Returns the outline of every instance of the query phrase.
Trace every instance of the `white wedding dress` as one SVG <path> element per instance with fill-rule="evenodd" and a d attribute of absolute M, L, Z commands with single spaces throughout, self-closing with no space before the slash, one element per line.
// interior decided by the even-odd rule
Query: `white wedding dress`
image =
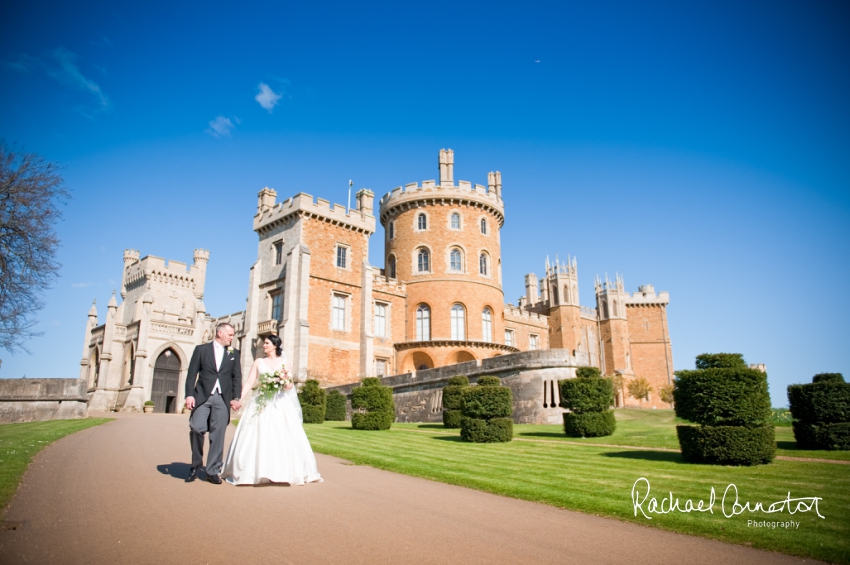
<path fill-rule="evenodd" d="M 309 482 L 322 482 L 315 458 L 302 424 L 302 412 L 296 390 L 294 386 L 288 390 L 280 392 L 258 413 L 255 394 L 246 404 L 229 451 L 222 476 L 227 482 L 237 485 L 269 483 L 286 483 L 292 485 L 303 485 Z M 260 373 L 273 372 L 276 368 L 267 365 L 263 358 L 260 362 Z"/>

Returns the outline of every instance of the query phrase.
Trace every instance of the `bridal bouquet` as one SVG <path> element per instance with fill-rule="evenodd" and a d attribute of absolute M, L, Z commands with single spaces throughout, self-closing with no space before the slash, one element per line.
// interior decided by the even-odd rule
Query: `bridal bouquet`
<path fill-rule="evenodd" d="M 256 404 L 258 413 L 262 411 L 273 399 L 275 395 L 283 390 L 287 384 L 291 384 L 293 381 L 285 376 L 285 368 L 282 368 L 277 371 L 259 374 L 258 379 L 258 384 L 254 388 L 257 394 Z"/>

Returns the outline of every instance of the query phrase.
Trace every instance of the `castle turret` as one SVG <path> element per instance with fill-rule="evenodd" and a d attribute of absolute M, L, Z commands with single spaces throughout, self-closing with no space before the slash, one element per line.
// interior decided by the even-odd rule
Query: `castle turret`
<path fill-rule="evenodd" d="M 258 192 L 258 204 L 257 215 L 261 215 L 270 209 L 275 206 L 277 194 L 275 190 L 267 187 Z"/>
<path fill-rule="evenodd" d="M 363 215 L 373 216 L 374 194 L 371 190 L 363 188 L 356 193 L 356 209 L 360 211 Z"/>
<path fill-rule="evenodd" d="M 547 303 L 550 328 L 550 347 L 555 348 L 561 348 L 569 350 L 574 356 L 578 350 L 587 351 L 587 340 L 583 338 L 581 315 L 578 293 L 577 259 L 568 257 L 567 263 L 563 264 L 556 258 L 554 266 L 550 265 L 547 257 L 546 273 L 541 285 L 545 292 L 545 298 Z"/>
<path fill-rule="evenodd" d="M 122 272 L 121 294 L 122 298 L 126 298 L 127 291 L 126 287 L 127 281 L 128 268 L 139 261 L 140 253 L 138 250 L 126 249 L 123 256 L 124 264 L 124 268 Z"/>
<path fill-rule="evenodd" d="M 525 276 L 526 296 L 526 301 L 529 306 L 534 306 L 539 302 L 538 291 L 538 280 L 536 274 L 530 273 Z"/>
<path fill-rule="evenodd" d="M 603 372 L 609 374 L 616 372 L 626 375 L 633 375 L 629 339 L 629 329 L 626 308 L 628 293 L 625 292 L 623 278 L 617 274 L 614 281 L 609 281 L 606 274 L 604 282 L 596 277 L 595 287 L 600 328 L 600 336 L 602 344 Z"/>
<path fill-rule="evenodd" d="M 453 165 L 454 167 L 453 152 L 451 149 L 441 149 L 439 153 L 439 185 L 451 185 L 454 183 L 453 178 Z"/>

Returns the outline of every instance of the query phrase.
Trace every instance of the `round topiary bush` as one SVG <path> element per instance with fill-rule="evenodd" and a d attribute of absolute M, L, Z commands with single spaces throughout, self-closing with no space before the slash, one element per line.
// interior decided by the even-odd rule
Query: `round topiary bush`
<path fill-rule="evenodd" d="M 571 411 L 563 414 L 565 434 L 569 437 L 599 437 L 613 434 L 616 428 L 616 422 L 612 406 L 614 402 L 613 383 L 611 378 L 602 378 L 599 369 L 592 367 L 581 367 L 576 370 L 576 378 L 559 381 L 560 406 Z"/>
<path fill-rule="evenodd" d="M 697 370 L 677 371 L 673 392 L 676 416 L 700 425 L 677 425 L 677 432 L 683 458 L 686 462 L 737 465 L 752 465 L 768 463 L 774 458 L 776 447 L 766 373 L 747 367 L 741 354 L 704 354 L 697 357 Z"/>
<path fill-rule="evenodd" d="M 688 462 L 730 465 L 753 465 L 770 463 L 775 455 L 776 444 L 773 424 L 752 427 L 744 426 L 698 426 L 680 425 L 676 427 L 684 461 Z"/>
<path fill-rule="evenodd" d="M 479 386 L 500 386 L 501 384 L 499 377 L 493 376 L 483 376 L 479 377 L 476 383 Z"/>
<path fill-rule="evenodd" d="M 395 418 L 395 411 L 391 388 L 380 384 L 380 379 L 373 377 L 363 379 L 361 386 L 353 389 L 351 395 L 352 409 L 357 411 L 352 414 L 351 422 L 354 429 L 369 430 L 388 430 Z"/>
<path fill-rule="evenodd" d="M 463 393 L 469 384 L 469 379 L 465 376 L 458 376 L 448 379 L 448 384 L 443 389 L 442 403 L 443 413 L 442 415 L 445 428 L 460 428 L 462 415 L 461 411 L 463 403 Z"/>
<path fill-rule="evenodd" d="M 346 417 L 346 397 L 337 390 L 331 390 L 327 395 L 325 419 L 328 421 L 344 421 Z"/>
<path fill-rule="evenodd" d="M 790 410 L 794 420 L 792 424 L 798 447 L 802 449 L 845 450 L 850 449 L 850 384 L 844 382 L 843 374 L 838 373 L 822 373 L 814 376 L 812 384 L 790 385 L 788 391 Z"/>
<path fill-rule="evenodd" d="M 512 440 L 513 432 L 512 407 L 512 394 L 509 388 L 500 386 L 500 380 L 496 377 L 480 377 L 478 386 L 466 387 L 463 393 L 463 401 L 461 409 L 462 415 L 460 423 L 461 431 L 461 438 L 466 441 L 479 443 L 498 442 L 507 442 Z M 485 384 L 481 384 L 483 378 Z"/>
<path fill-rule="evenodd" d="M 597 412 L 575 413 L 571 412 L 563 414 L 564 426 L 565 434 L 570 437 L 598 437 L 611 435 L 617 427 L 613 410 L 606 410 L 601 412 Z"/>
<path fill-rule="evenodd" d="M 325 418 L 327 396 L 325 391 L 319 386 L 319 382 L 313 378 L 305 382 L 298 394 L 298 398 L 301 405 L 304 423 L 315 423 L 320 424 L 324 422 Z"/>

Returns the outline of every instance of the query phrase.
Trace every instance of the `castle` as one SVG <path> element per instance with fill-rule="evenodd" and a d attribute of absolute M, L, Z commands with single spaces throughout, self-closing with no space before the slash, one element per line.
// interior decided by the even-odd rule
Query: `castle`
<path fill-rule="evenodd" d="M 500 233 L 506 217 L 500 172 L 489 172 L 487 186 L 454 179 L 454 157 L 451 149 L 439 151 L 439 179 L 397 187 L 379 200 L 377 217 L 384 228 L 384 269 L 368 264 L 369 241 L 377 225 L 372 191 L 358 190 L 354 210 L 301 192 L 279 203 L 274 189 L 260 190 L 253 228 L 258 237 L 257 260 L 250 269 L 246 311 L 212 318 L 202 304 L 208 251 L 195 250 L 193 266 L 125 250 L 120 306 L 114 294 L 108 303 L 105 323 L 99 324 L 95 304 L 88 314 L 80 376 L 88 381 L 91 410 L 138 410 L 146 400 L 153 400 L 157 412 L 174 412 L 182 408 L 184 381 L 192 347 L 211 339 L 215 324 L 228 320 L 235 328 L 245 374 L 261 351 L 265 335 L 279 334 L 293 371 L 302 378 L 317 378 L 323 386 L 347 385 L 367 376 L 415 375 L 440 367 L 463 363 L 463 367 L 486 367 L 494 357 L 549 350 L 558 360 L 554 379 L 574 376 L 576 367 L 590 365 L 625 379 L 646 378 L 652 387 L 649 399 L 640 402 L 620 392 L 618 406 L 670 407 L 658 398 L 658 390 L 673 379 L 673 358 L 666 313 L 669 295 L 645 284 L 635 293 L 626 293 L 622 277 L 595 281 L 596 308 L 580 306 L 576 260 L 548 262 L 540 279 L 532 273 L 525 276 L 526 293 L 516 305 L 504 303 Z M 556 386 L 542 383 L 541 407 L 556 407 Z"/>

